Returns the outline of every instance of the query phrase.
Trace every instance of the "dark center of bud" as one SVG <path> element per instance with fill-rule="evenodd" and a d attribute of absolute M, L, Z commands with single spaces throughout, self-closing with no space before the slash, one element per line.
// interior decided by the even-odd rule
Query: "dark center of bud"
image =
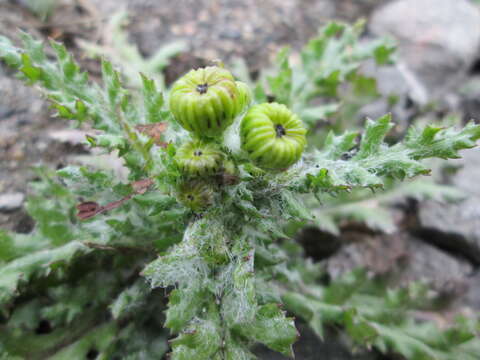
<path fill-rule="evenodd" d="M 280 124 L 276 124 L 278 125 L 275 125 L 276 137 L 280 138 L 286 135 L 286 131 L 284 127 Z"/>
<path fill-rule="evenodd" d="M 208 84 L 206 83 L 202 84 L 197 85 L 196 89 L 198 93 L 203 94 L 205 94 L 207 92 L 208 88 Z"/>
<path fill-rule="evenodd" d="M 195 198 L 191 195 L 187 195 L 187 199 L 190 201 L 193 201 L 194 199 Z"/>
<path fill-rule="evenodd" d="M 203 154 L 201 150 L 197 150 L 194 152 L 194 156 L 201 156 Z"/>

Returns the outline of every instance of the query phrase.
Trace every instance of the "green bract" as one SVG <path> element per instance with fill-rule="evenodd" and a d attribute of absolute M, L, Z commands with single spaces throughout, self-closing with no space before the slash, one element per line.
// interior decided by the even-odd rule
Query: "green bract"
<path fill-rule="evenodd" d="M 250 109 L 242 120 L 240 132 L 241 136 L 242 149 L 249 153 L 249 157 L 259 166 L 268 169 L 275 169 L 279 170 L 287 168 L 299 160 L 306 144 L 306 130 L 301 120 L 284 105 L 276 103 L 265 103 L 254 106 Z"/>
<path fill-rule="evenodd" d="M 206 183 L 198 180 L 184 182 L 180 185 L 177 198 L 183 205 L 187 207 L 196 212 L 203 210 L 209 207 L 213 202 L 213 188 Z"/>
<path fill-rule="evenodd" d="M 182 127 L 200 137 L 215 137 L 221 135 L 226 128 L 231 125 L 235 117 L 240 114 L 251 99 L 250 91 L 246 85 L 235 80 L 230 72 L 220 67 L 211 66 L 190 71 L 175 83 L 170 93 L 170 109 L 176 119 Z"/>
<path fill-rule="evenodd" d="M 195 176 L 213 175 L 220 169 L 223 155 L 219 148 L 215 145 L 210 143 L 206 143 L 200 140 L 192 140 L 182 145 L 178 150 L 175 157 L 178 166 L 186 175 Z"/>

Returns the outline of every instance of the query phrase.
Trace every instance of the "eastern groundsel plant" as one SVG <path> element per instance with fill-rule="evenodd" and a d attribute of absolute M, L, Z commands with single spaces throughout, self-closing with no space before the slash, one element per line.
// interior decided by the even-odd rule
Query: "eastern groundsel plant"
<path fill-rule="evenodd" d="M 421 160 L 429 158 L 459 158 L 458 150 L 474 147 L 480 135 L 480 127 L 471 123 L 461 129 L 435 127 L 411 128 L 402 142 L 389 145 L 383 140 L 393 126 L 389 115 L 368 122 L 361 133 L 329 134 L 321 147 L 308 149 L 304 123 L 286 102 L 255 102 L 252 90 L 223 67 L 215 66 L 192 70 L 177 80 L 167 94 L 158 91 L 155 82 L 140 74 L 143 86 L 138 92 L 123 87 L 121 75 L 106 60 L 102 64 L 103 84 L 90 82 L 61 44 L 50 42 L 57 59 L 48 59 L 42 44 L 23 33 L 23 48 L 14 47 L 8 39 L 0 37 L 0 57 L 28 84 L 39 88 L 61 117 L 87 124 L 96 131 L 85 139 L 88 145 L 119 156 L 128 170 L 128 179 L 121 179 L 102 167 L 69 166 L 55 172 L 39 168 L 39 181 L 32 184 L 36 192 L 28 198 L 27 210 L 37 223 L 31 234 L 0 233 L 0 350 L 0 359 L 160 359 L 167 351 L 173 360 L 231 360 L 256 359 L 252 348 L 258 343 L 293 358 L 292 346 L 299 337 L 293 315 L 300 317 L 322 338 L 324 325 L 340 326 L 355 345 L 403 355 L 406 359 L 478 359 L 480 343 L 476 335 L 480 327 L 476 319 L 460 318 L 446 330 L 415 318 L 415 310 L 435 303 L 435 295 L 420 283 L 392 290 L 358 269 L 325 285 L 321 266 L 306 259 L 300 246 L 284 230 L 289 221 L 314 221 L 313 216 L 300 199 L 325 193 L 342 194 L 356 188 L 381 189 L 389 179 L 405 179 L 430 173 Z"/>

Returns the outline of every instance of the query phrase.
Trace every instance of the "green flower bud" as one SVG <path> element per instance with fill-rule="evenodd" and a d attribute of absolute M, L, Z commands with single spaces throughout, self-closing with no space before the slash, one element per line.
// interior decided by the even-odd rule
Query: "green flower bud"
<path fill-rule="evenodd" d="M 226 128 L 231 125 L 237 115 L 241 113 L 245 107 L 250 102 L 251 96 L 250 91 L 246 85 L 235 80 L 230 72 L 220 67 L 211 66 L 209 67 L 192 70 L 178 80 L 174 85 L 170 94 L 170 109 L 176 119 L 182 127 L 200 137 L 215 137 L 221 135 Z"/>
<path fill-rule="evenodd" d="M 242 149 L 248 153 L 251 160 L 261 168 L 273 170 L 282 170 L 287 168 L 299 160 L 306 145 L 306 130 L 301 120 L 284 105 L 276 103 L 266 103 L 252 106 L 242 120 L 240 128 L 241 141 Z"/>
<path fill-rule="evenodd" d="M 192 140 L 182 145 L 177 151 L 175 158 L 176 163 L 183 173 L 190 176 L 203 176 L 212 175 L 218 172 L 222 164 L 223 155 L 219 148 L 215 145 L 210 143 L 206 143 L 200 140 Z"/>
<path fill-rule="evenodd" d="M 207 208 L 213 204 L 213 198 L 214 194 L 213 189 L 210 185 L 204 182 L 196 180 L 197 181 L 192 181 L 186 182 L 180 185 L 177 196 L 178 201 L 182 203 L 185 206 L 196 212 L 199 212 Z"/>

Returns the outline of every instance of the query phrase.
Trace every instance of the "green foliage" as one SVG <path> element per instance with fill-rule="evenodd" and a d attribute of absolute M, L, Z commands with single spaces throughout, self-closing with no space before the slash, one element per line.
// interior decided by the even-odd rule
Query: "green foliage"
<path fill-rule="evenodd" d="M 330 286 L 320 287 L 316 284 L 304 283 L 309 289 L 309 294 L 302 294 L 296 291 L 286 291 L 281 298 L 289 310 L 305 319 L 321 338 L 326 325 L 341 325 L 356 344 L 369 347 L 373 345 L 383 353 L 394 352 L 402 355 L 408 359 L 418 360 L 429 359 L 435 360 L 476 359 L 480 348 L 480 341 L 475 335 L 479 328 L 480 321 L 459 317 L 448 329 L 441 330 L 432 323 L 415 319 L 414 311 L 432 301 L 428 296 L 428 290 L 424 285 L 412 283 L 408 288 L 393 290 L 378 286 L 378 282 L 370 280 L 365 271 L 357 270 L 344 276 Z"/>
<path fill-rule="evenodd" d="M 29 281 L 34 276 L 46 276 L 54 269 L 58 269 L 64 263 L 68 263 L 76 256 L 83 252 L 87 252 L 88 248 L 80 242 L 72 242 L 54 250 L 38 251 L 32 254 L 26 255 L 18 259 L 11 261 L 0 270 L 1 277 L 0 288 L 2 292 L 0 299 L 0 304 L 4 304 L 12 298 L 18 290 L 20 281 Z"/>
<path fill-rule="evenodd" d="M 348 195 L 353 190 L 388 188 L 393 179 L 405 179 L 430 173 L 423 158 L 457 158 L 459 150 L 473 147 L 480 136 L 480 127 L 471 123 L 462 129 L 428 127 L 410 129 L 403 143 L 387 144 L 384 139 L 393 126 L 389 115 L 368 122 L 358 145 L 356 132 L 328 135 L 321 149 L 306 152 L 298 162 L 286 170 L 271 172 L 257 168 L 240 148 L 238 116 L 224 139 L 216 139 L 223 155 L 222 166 L 204 174 L 184 174 L 178 164 L 177 150 L 191 139 L 164 106 L 164 95 L 155 81 L 141 75 L 142 90 L 138 93 L 127 90 L 120 75 L 107 60 L 102 62 L 103 85 L 92 84 L 61 45 L 51 42 L 57 58 L 54 62 L 47 57 L 41 43 L 23 34 L 23 48 L 15 48 L 6 38 L 0 38 L 0 57 L 28 83 L 38 85 L 60 116 L 80 123 L 88 121 L 100 133 L 87 139 L 88 145 L 119 154 L 128 170 L 128 179 L 120 179 L 104 168 L 69 166 L 54 173 L 39 169 L 40 180 L 33 184 L 36 192 L 27 202 L 27 210 L 37 223 L 31 235 L 0 232 L 0 333 L 0 352 L 12 357 L 62 359 L 83 358 L 97 354 L 97 359 L 159 359 L 170 349 L 172 359 L 256 359 L 249 349 L 257 342 L 292 358 L 292 346 L 298 336 L 293 319 L 282 310 L 282 301 L 289 311 L 304 318 L 321 337 L 324 325 L 341 325 L 354 343 L 404 355 L 410 359 L 454 359 L 453 355 L 472 360 L 478 351 L 477 323 L 461 319 L 456 326 L 442 332 L 430 323 L 418 324 L 414 319 L 414 310 L 428 306 L 430 299 L 424 286 L 413 285 L 396 291 L 358 271 L 325 287 L 319 282 L 320 267 L 303 258 L 300 248 L 282 231 L 289 222 L 323 221 L 302 196 Z M 361 61 L 373 57 L 380 65 L 389 61 L 392 49 L 383 42 L 363 46 L 357 45 L 361 27 L 330 24 L 303 51 L 301 68 L 291 69 L 286 51 L 279 55 L 279 72 L 268 77 L 269 87 L 276 99 L 309 118 L 337 111 L 337 103 L 328 103 L 320 110 L 309 103 L 318 95 L 335 97 L 340 84 L 351 82 L 354 90 L 373 97 L 373 82 L 357 73 Z M 258 100 L 264 101 L 266 91 L 258 84 L 253 92 Z M 167 346 L 167 327 L 175 336 Z M 431 187 L 417 193 L 428 195 Z M 168 305 L 163 297 L 168 292 Z"/>
<path fill-rule="evenodd" d="M 330 133 L 326 140 L 324 148 L 313 152 L 308 160 L 312 164 L 305 170 L 306 180 L 302 187 L 303 190 L 317 192 L 329 192 L 348 191 L 355 187 L 373 188 L 382 188 L 384 183 L 383 177 L 389 177 L 401 179 L 414 177 L 420 175 L 427 175 L 430 171 L 420 160 L 433 157 L 445 159 L 459 157 L 458 153 L 460 149 L 472 148 L 480 137 L 480 127 L 471 123 L 459 131 L 451 128 L 445 129 L 428 126 L 423 129 L 410 128 L 405 141 L 391 146 L 384 142 L 385 137 L 393 125 L 389 114 L 375 121 L 368 120 L 365 131 L 358 146 L 358 152 L 349 153 L 356 145 L 354 134 L 349 132 L 339 136 Z M 342 159 L 344 153 L 353 156 L 346 160 Z"/>
<path fill-rule="evenodd" d="M 81 71 L 71 56 L 61 44 L 51 41 L 51 45 L 56 55 L 56 62 L 50 62 L 40 41 L 35 40 L 27 34 L 22 34 L 23 50 L 16 48 L 4 37 L 0 39 L 0 57 L 4 59 L 7 64 L 19 70 L 19 76 L 28 83 L 40 85 L 43 93 L 52 103 L 54 108 L 58 111 L 57 115 L 67 119 L 76 120 L 79 124 L 88 119 L 96 129 L 107 131 L 109 136 L 120 135 L 130 132 L 126 142 L 132 147 L 147 147 L 131 128 L 138 124 L 147 124 L 153 121 L 166 120 L 167 114 L 162 116 L 163 97 L 157 92 L 155 83 L 143 76 L 143 92 L 144 106 L 134 106 L 131 93 L 122 86 L 120 75 L 108 61 L 102 61 L 102 68 L 103 88 L 89 81 L 86 73 Z M 153 112 L 155 106 L 157 111 Z"/>
<path fill-rule="evenodd" d="M 86 52 L 88 56 L 96 58 L 106 58 L 113 63 L 121 68 L 122 73 L 125 78 L 128 85 L 137 88 L 142 88 L 142 82 L 138 75 L 140 73 L 144 74 L 153 79 L 160 88 L 164 89 L 166 85 L 162 70 L 169 65 L 171 58 L 183 52 L 187 49 L 186 43 L 182 41 L 176 41 L 162 46 L 158 49 L 148 58 L 144 58 L 137 47 L 129 42 L 128 33 L 124 30 L 124 26 L 128 23 L 128 13 L 122 11 L 113 14 L 106 27 L 105 38 L 101 46 L 97 44 L 85 41 L 79 41 L 80 45 Z"/>
<path fill-rule="evenodd" d="M 36 221 L 35 230 L 29 235 L 1 233 L 0 237 L 2 245 L 0 308 L 8 322 L 0 325 L 0 350 L 29 359 L 34 353 L 56 359 L 83 358 L 93 349 L 99 353 L 100 358 L 109 358 L 115 354 L 142 354 L 148 358 L 158 358 L 167 351 L 166 336 L 163 332 L 162 306 L 162 294 L 155 294 L 138 275 L 142 265 L 151 260 L 153 252 L 164 250 L 172 243 L 177 241 L 178 232 L 171 219 L 183 216 L 165 196 L 139 195 L 115 214 L 115 210 L 106 216 L 80 223 L 74 215 L 75 202 L 71 201 L 79 196 L 95 197 L 96 201 L 105 202 L 121 196 L 128 190 L 128 186 L 112 185 L 113 177 L 103 172 L 70 167 L 57 172 L 69 187 L 52 180 L 55 174 L 41 170 L 42 180 L 34 184 L 38 195 L 28 200 L 27 210 Z M 46 335 L 35 333 L 42 322 L 47 322 L 54 330 Z M 64 243 L 61 234 L 68 230 L 74 239 Z M 54 230 L 45 231 L 53 226 L 61 226 Z M 139 308 L 146 311 L 138 316 Z M 131 341 L 132 334 L 139 337 Z M 109 312 L 115 321 L 109 320 Z"/>
<path fill-rule="evenodd" d="M 380 66 L 393 63 L 395 47 L 392 41 L 388 39 L 380 39 L 368 42 L 359 41 L 360 36 L 364 30 L 364 21 L 359 21 L 354 26 L 338 23 L 330 23 L 319 30 L 318 36 L 310 40 L 301 52 L 300 64 L 296 66 L 291 65 L 289 59 L 290 52 L 287 47 L 278 53 L 276 60 L 276 66 L 274 70 L 262 74 L 254 92 L 259 103 L 265 101 L 267 92 L 277 101 L 291 107 L 312 130 L 318 121 L 332 120 L 333 128 L 342 131 L 346 126 L 355 127 L 356 115 L 359 109 L 379 97 L 375 79 L 363 76 L 359 71 L 360 67 L 365 61 L 370 59 Z"/>

